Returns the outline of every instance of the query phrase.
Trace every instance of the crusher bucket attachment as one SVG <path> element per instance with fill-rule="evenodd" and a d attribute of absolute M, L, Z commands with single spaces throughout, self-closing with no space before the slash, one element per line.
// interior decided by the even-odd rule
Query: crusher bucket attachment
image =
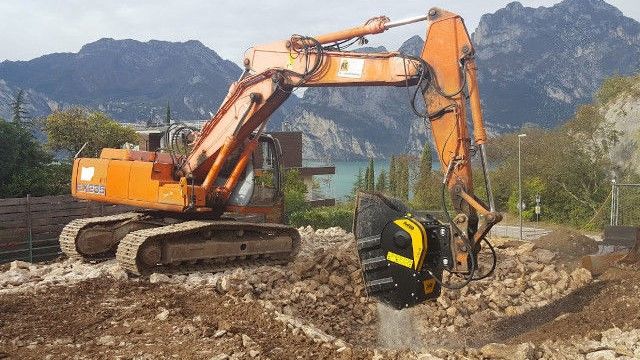
<path fill-rule="evenodd" d="M 367 294 L 397 309 L 407 308 L 431 299 L 435 299 L 440 295 L 443 264 L 451 263 L 450 238 L 450 226 L 441 223 L 432 217 L 414 217 L 406 206 L 398 200 L 376 193 L 358 192 L 356 201 L 353 230 Z"/>

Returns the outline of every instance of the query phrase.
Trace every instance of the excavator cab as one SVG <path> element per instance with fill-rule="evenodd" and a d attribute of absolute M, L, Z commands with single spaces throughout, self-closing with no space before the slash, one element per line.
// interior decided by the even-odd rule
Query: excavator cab
<path fill-rule="evenodd" d="M 282 163 L 282 154 L 279 141 L 275 138 L 268 134 L 262 134 L 258 140 L 258 145 L 239 180 L 226 205 L 224 210 L 232 213 L 249 214 L 259 217 L 260 222 L 268 221 L 282 224 L 284 213 L 283 172 Z M 227 181 L 223 170 L 216 183 L 223 184 Z M 235 162 L 231 155 L 229 162 L 232 166 Z"/>

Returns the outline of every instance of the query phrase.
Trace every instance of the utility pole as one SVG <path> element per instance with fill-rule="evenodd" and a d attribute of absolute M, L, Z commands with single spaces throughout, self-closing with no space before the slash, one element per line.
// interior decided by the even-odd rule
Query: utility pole
<path fill-rule="evenodd" d="M 521 162 L 521 139 L 527 136 L 527 135 L 523 133 L 518 135 L 518 180 L 519 198 L 518 202 L 519 218 L 519 235 L 520 233 L 519 240 L 522 241 L 523 239 L 523 226 L 522 213 L 523 209 L 522 192 L 522 185 Z"/>

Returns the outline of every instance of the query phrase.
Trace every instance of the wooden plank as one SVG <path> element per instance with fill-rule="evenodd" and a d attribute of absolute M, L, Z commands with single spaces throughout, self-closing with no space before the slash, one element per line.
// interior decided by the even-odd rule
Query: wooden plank
<path fill-rule="evenodd" d="M 34 241 L 33 242 L 33 246 L 34 248 L 38 248 L 54 246 L 59 246 L 59 241 L 57 237 L 56 238 L 52 238 Z"/>
<path fill-rule="evenodd" d="M 0 225 L 1 227 L 3 223 L 6 223 L 26 218 L 27 214 L 27 212 L 23 212 L 21 213 L 1 214 L 0 215 Z"/>
<path fill-rule="evenodd" d="M 70 195 L 58 195 L 57 196 L 53 196 L 33 197 L 30 204 L 34 205 L 39 204 L 64 203 L 75 202 L 79 200 L 75 198 Z"/>
<path fill-rule="evenodd" d="M 60 225 L 63 226 L 75 219 L 83 217 L 81 216 L 74 215 L 72 216 L 62 216 L 54 218 L 33 219 L 32 223 L 34 228 L 42 226 Z M 22 220 L 9 221 L 0 223 L 0 231 L 10 229 L 23 228 L 27 227 L 26 219 L 20 219 Z"/>
<path fill-rule="evenodd" d="M 75 209 L 67 210 L 62 209 L 57 211 L 35 212 L 30 212 L 32 219 L 54 219 L 60 217 L 67 217 L 71 216 L 82 217 L 92 217 L 93 215 L 90 209 L 83 208 L 79 209 Z M 24 213 L 4 214 L 0 214 L 0 226 L 2 226 L 1 224 L 20 220 L 28 217 L 28 213 Z"/>
<path fill-rule="evenodd" d="M 28 248 L 28 240 L 15 240 L 8 242 L 0 243 L 0 252 L 6 251 L 10 251 L 11 249 L 15 249 Z M 51 246 L 55 246 L 59 245 L 59 241 L 57 237 L 52 238 L 48 238 L 39 240 L 34 240 L 32 244 L 33 244 L 33 248 L 47 247 Z"/>
<path fill-rule="evenodd" d="M 29 247 L 27 242 L 21 242 L 23 243 L 8 244 L 5 246 L 0 246 L 0 256 L 8 254 L 12 254 L 21 252 L 25 251 L 29 252 Z M 34 254 L 38 253 L 42 253 L 48 249 L 60 248 L 59 242 L 56 240 L 50 240 L 37 243 L 37 247 L 34 243 L 33 250 L 32 248 Z"/>
<path fill-rule="evenodd" d="M 26 230 L 22 230 L 18 232 L 6 232 L 0 233 L 0 244 L 13 241 L 24 241 L 26 240 L 28 235 L 29 235 Z"/>
<path fill-rule="evenodd" d="M 5 199 L 0 199 L 0 206 L 23 205 L 27 204 L 26 203 L 26 198 L 7 198 Z"/>
<path fill-rule="evenodd" d="M 49 211 L 53 210 L 57 211 L 69 209 L 73 209 L 84 208 L 89 209 L 98 208 L 98 205 L 88 202 L 81 202 L 76 201 L 72 202 L 56 202 L 50 203 L 32 204 L 31 211 L 35 213 L 36 212 Z M 22 213 L 26 211 L 26 204 L 21 205 L 0 205 L 0 217 L 4 214 Z"/>
<path fill-rule="evenodd" d="M 65 202 L 78 201 L 70 195 L 55 195 L 53 196 L 34 197 L 30 200 L 32 200 L 32 204 L 37 204 L 61 202 Z M 0 199 L 0 206 L 15 205 L 23 205 L 27 203 L 26 196 L 22 198 L 12 198 Z"/>
<path fill-rule="evenodd" d="M 26 206 L 23 204 L 19 205 L 0 205 L 0 214 L 21 213 L 26 211 Z"/>
<path fill-rule="evenodd" d="M 95 207 L 91 205 L 93 204 L 87 203 L 74 202 L 72 203 L 67 203 L 57 204 L 59 203 L 51 204 L 46 204 L 32 205 L 30 210 L 34 213 L 43 213 L 54 211 L 62 211 L 82 209 L 92 209 Z"/>
<path fill-rule="evenodd" d="M 36 212 L 56 210 L 56 211 L 61 210 L 81 208 L 92 208 L 97 206 L 93 204 L 88 202 L 83 202 L 74 201 L 70 202 L 60 202 L 44 203 L 32 204 L 31 209 L 32 212 Z M 18 205 L 0 205 L 0 215 L 7 214 L 18 213 L 22 213 L 26 211 L 26 204 Z"/>
<path fill-rule="evenodd" d="M 63 228 L 59 228 L 54 230 L 42 233 L 32 235 L 33 240 L 36 241 L 44 240 L 49 239 L 54 239 L 52 238 L 58 239 L 59 236 Z"/>
<path fill-rule="evenodd" d="M 61 217 L 68 217 L 72 216 L 81 217 L 90 217 L 91 213 L 90 209 L 83 208 L 79 209 L 70 209 L 57 211 L 35 212 L 31 213 L 33 219 L 55 219 Z"/>
<path fill-rule="evenodd" d="M 9 244 L 8 245 L 0 247 L 0 253 L 5 254 L 9 254 L 22 251 L 27 251 L 29 250 L 27 242 L 26 242 L 21 243 Z"/>
<path fill-rule="evenodd" d="M 8 221 L 1 221 L 0 224 L 0 230 L 8 230 L 18 228 L 26 228 L 27 224 L 26 223 L 26 217 L 21 218 L 23 219 Z"/>
<path fill-rule="evenodd" d="M 17 241 L 0 244 L 0 252 L 5 252 L 12 251 L 18 249 L 28 249 L 28 242 L 25 240 L 21 241 Z"/>
<path fill-rule="evenodd" d="M 66 223 L 64 224 L 58 224 L 36 227 L 32 230 L 32 234 L 39 235 L 50 233 L 55 233 L 59 234 L 66 225 Z"/>
<path fill-rule="evenodd" d="M 49 209 L 31 212 L 33 219 L 51 218 L 75 216 L 80 217 L 95 217 L 100 216 L 100 209 L 94 206 L 81 205 L 83 206 L 74 206 L 70 208 Z M 0 214 L 0 223 L 14 221 L 18 220 L 24 217 L 26 213 L 13 213 L 11 214 Z M 105 215 L 110 214 L 114 214 L 129 211 L 129 209 L 115 208 L 106 208 Z"/>
<path fill-rule="evenodd" d="M 57 232 L 59 233 L 66 224 L 58 224 L 48 225 L 34 226 L 31 233 L 36 235 L 46 233 L 53 232 Z M 20 236 L 27 233 L 28 229 L 25 227 L 20 228 L 8 229 L 0 230 L 0 239 L 13 236 Z"/>
<path fill-rule="evenodd" d="M 60 256 L 60 253 L 50 252 L 52 253 L 47 253 L 39 255 L 34 255 L 33 258 L 33 262 L 35 263 L 47 261 L 55 259 Z M 29 260 L 29 256 L 27 253 L 25 257 L 24 255 L 20 256 L 4 257 L 0 256 L 0 264 L 5 263 L 7 263 L 16 260 L 27 261 Z"/>

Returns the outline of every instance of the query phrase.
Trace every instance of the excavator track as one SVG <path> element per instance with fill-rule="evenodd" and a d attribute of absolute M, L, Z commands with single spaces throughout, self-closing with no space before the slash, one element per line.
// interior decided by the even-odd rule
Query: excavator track
<path fill-rule="evenodd" d="M 116 259 L 125 270 L 137 275 L 147 275 L 151 273 L 177 274 L 199 271 L 217 272 L 239 267 L 282 264 L 290 262 L 300 250 L 300 236 L 297 230 L 289 226 L 277 224 L 260 224 L 234 221 L 197 220 L 135 231 L 128 234 L 120 241 L 116 254 Z M 208 255 L 199 257 L 189 254 L 187 260 L 180 259 L 181 254 L 193 252 L 203 251 Z M 222 251 L 212 251 L 218 245 Z M 146 257 L 153 260 L 143 261 Z M 178 258 L 172 259 L 176 254 Z M 246 256 L 242 251 L 247 251 Z"/>
<path fill-rule="evenodd" d="M 119 222 L 131 220 L 141 215 L 140 213 L 132 212 L 125 213 L 107 216 L 77 219 L 70 222 L 64 227 L 59 237 L 59 241 L 61 249 L 65 255 L 72 259 L 101 260 L 114 257 L 113 255 L 105 254 L 97 255 L 85 254 L 78 250 L 77 243 L 81 231 L 90 227 L 101 225 L 107 225 Z"/>

